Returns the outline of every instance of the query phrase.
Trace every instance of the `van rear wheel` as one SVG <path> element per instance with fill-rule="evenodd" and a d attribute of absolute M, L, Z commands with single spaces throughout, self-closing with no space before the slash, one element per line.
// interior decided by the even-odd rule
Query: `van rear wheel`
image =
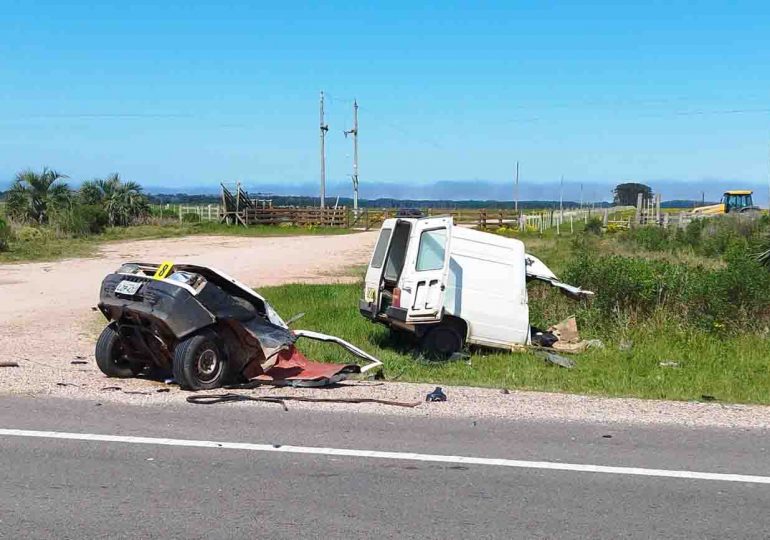
<path fill-rule="evenodd" d="M 430 329 L 422 339 L 422 347 L 427 350 L 445 358 L 462 350 L 464 343 L 463 337 L 458 330 L 449 325 L 443 324 Z"/>

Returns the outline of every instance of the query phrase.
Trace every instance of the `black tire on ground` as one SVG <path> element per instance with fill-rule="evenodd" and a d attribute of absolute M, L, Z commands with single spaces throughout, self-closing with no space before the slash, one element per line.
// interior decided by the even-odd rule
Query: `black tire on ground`
<path fill-rule="evenodd" d="M 228 363 L 216 341 L 215 336 L 210 332 L 204 332 L 186 338 L 177 345 L 174 352 L 173 367 L 174 378 L 181 388 L 191 390 L 200 390 L 219 388 L 228 377 L 229 367 Z"/>
<path fill-rule="evenodd" d="M 95 352 L 95 358 L 97 365 L 102 372 L 109 377 L 122 378 L 128 378 L 136 376 L 141 370 L 142 366 L 132 362 L 126 357 L 120 336 L 113 326 L 107 326 L 102 332 L 97 341 Z"/>
<path fill-rule="evenodd" d="M 422 348 L 444 358 L 448 357 L 462 350 L 464 343 L 464 338 L 457 329 L 450 325 L 442 324 L 431 328 L 423 337 L 421 342 Z"/>

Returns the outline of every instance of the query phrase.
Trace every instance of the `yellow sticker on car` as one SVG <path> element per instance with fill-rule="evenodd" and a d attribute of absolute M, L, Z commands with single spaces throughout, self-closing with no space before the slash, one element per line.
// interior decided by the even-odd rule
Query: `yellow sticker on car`
<path fill-rule="evenodd" d="M 170 274 L 173 267 L 173 262 L 165 261 L 160 264 L 155 273 L 153 277 L 156 279 L 160 280 L 164 279 Z"/>
<path fill-rule="evenodd" d="M 375 301 L 376 297 L 376 288 L 365 287 L 365 301 L 370 302 L 370 303 Z"/>

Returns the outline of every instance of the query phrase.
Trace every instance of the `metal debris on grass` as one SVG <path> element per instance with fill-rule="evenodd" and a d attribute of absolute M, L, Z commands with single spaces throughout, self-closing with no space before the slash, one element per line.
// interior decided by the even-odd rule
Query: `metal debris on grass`
<path fill-rule="evenodd" d="M 544 359 L 547 363 L 568 369 L 573 369 L 576 365 L 575 361 L 572 360 L 563 356 L 545 351 L 541 351 L 540 354 Z"/>

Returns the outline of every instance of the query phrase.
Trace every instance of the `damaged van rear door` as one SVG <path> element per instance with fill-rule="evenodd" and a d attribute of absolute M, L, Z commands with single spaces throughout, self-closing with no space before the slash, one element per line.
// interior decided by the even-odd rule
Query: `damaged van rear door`
<path fill-rule="evenodd" d="M 423 219 L 389 219 L 384 222 L 365 277 L 364 297 L 359 306 L 361 313 L 370 318 L 387 317 L 404 322 L 433 322 L 441 319 L 448 274 L 452 220 L 447 216 Z"/>
<path fill-rule="evenodd" d="M 448 278 L 452 227 L 452 217 L 438 217 L 418 220 L 414 224 L 410 244 L 400 282 L 400 288 L 393 304 L 394 309 L 401 309 L 406 323 L 440 322 L 442 318 Z"/>

